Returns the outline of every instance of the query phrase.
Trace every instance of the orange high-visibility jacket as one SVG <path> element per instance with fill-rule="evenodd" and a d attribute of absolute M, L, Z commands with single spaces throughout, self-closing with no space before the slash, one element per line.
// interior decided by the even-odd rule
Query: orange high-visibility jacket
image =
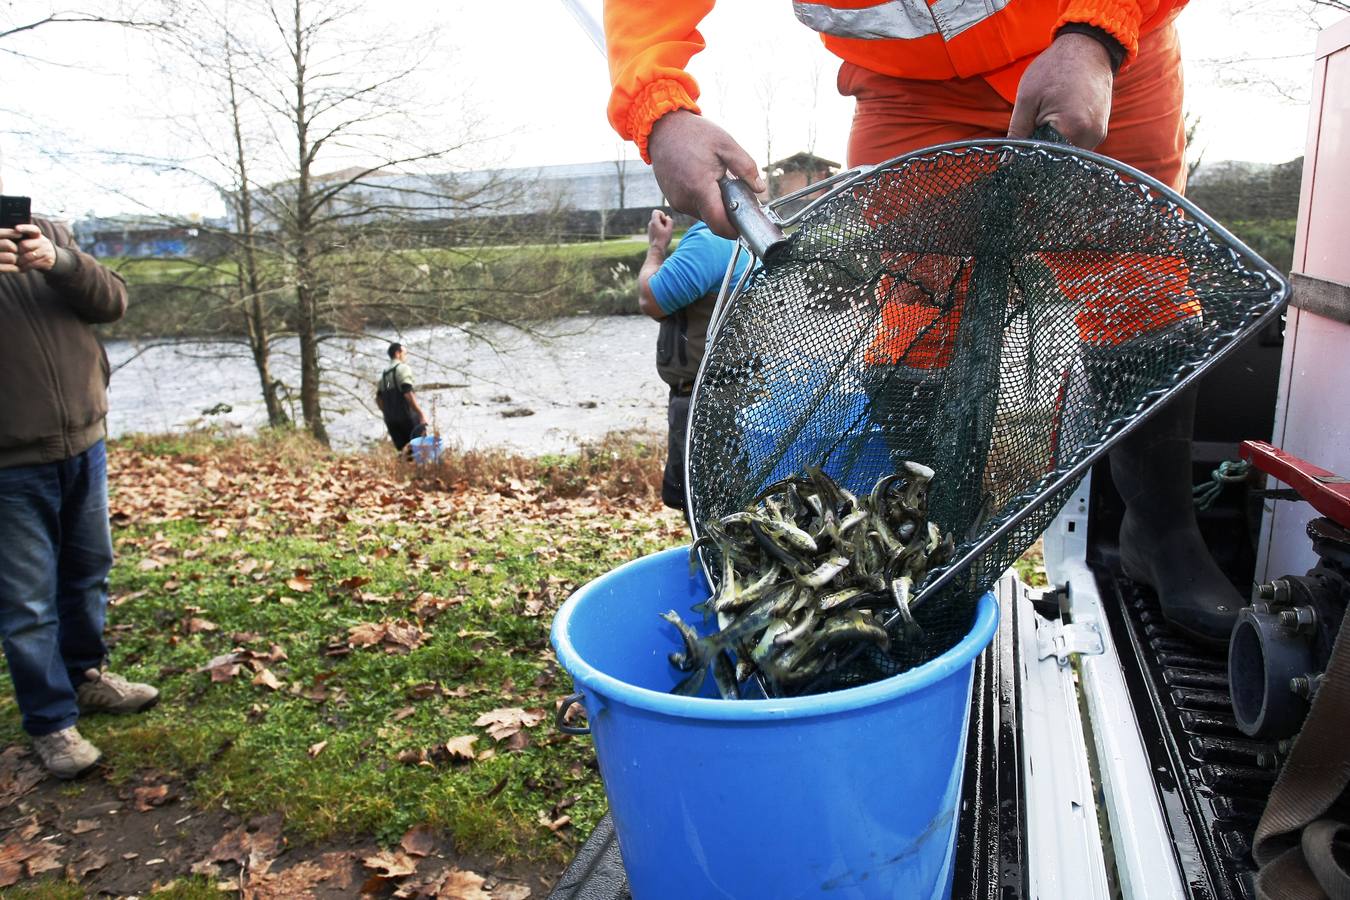
<path fill-rule="evenodd" d="M 793 0 L 796 18 L 820 33 L 825 46 L 840 58 L 881 74 L 911 79 L 940 80 L 980 76 L 1011 103 L 1025 68 L 1049 44 L 1058 28 L 1071 22 L 1097 26 L 1115 37 L 1126 50 L 1125 66 L 1136 56 L 1139 36 L 1168 23 L 1188 0 L 812 0 Z M 692 56 L 705 46 L 697 27 L 714 5 L 714 0 L 605 0 L 604 15 L 612 89 L 608 110 L 610 123 L 623 138 L 634 141 L 647 162 L 647 139 L 654 121 L 674 109 L 697 111 L 698 84 L 683 70 Z"/>

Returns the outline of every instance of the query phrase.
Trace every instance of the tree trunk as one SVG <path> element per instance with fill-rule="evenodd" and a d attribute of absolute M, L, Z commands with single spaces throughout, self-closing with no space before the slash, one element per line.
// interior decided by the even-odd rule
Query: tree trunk
<path fill-rule="evenodd" d="M 310 144 L 309 126 L 311 111 L 306 101 L 307 71 L 307 50 L 301 0 L 293 0 L 293 48 L 295 104 L 293 111 L 293 123 L 296 129 L 298 168 L 292 234 L 295 250 L 294 267 L 298 313 L 298 331 L 301 365 L 301 407 L 305 425 L 315 439 L 325 446 L 329 444 L 320 401 L 320 387 L 318 281 L 313 249 L 316 212 L 311 179 L 314 150 Z"/>
<path fill-rule="evenodd" d="M 267 312 L 262 295 L 262 288 L 257 265 L 251 188 L 248 174 L 247 155 L 243 137 L 233 64 L 233 37 L 226 31 L 226 67 L 239 187 L 236 211 L 239 218 L 238 233 L 242 243 L 237 274 L 250 348 L 258 376 L 270 427 L 279 427 L 289 424 L 289 419 L 281 405 L 277 392 L 277 384 L 270 371 L 270 351 Z"/>
<path fill-rule="evenodd" d="M 306 253 L 297 256 L 297 273 L 300 279 L 297 289 L 301 370 L 301 406 L 306 426 L 315 439 L 326 446 L 329 444 L 320 401 L 320 375 L 318 331 L 317 298 L 307 279 L 306 271 L 309 265 Z"/>

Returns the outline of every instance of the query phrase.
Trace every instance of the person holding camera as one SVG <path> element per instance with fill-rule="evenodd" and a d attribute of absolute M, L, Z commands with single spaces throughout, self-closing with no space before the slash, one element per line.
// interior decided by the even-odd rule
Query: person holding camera
<path fill-rule="evenodd" d="M 102 755 L 75 727 L 83 712 L 131 713 L 145 709 L 158 700 L 158 690 L 103 670 L 107 580 L 113 558 L 107 499 L 105 435 L 107 359 L 91 325 L 119 320 L 128 298 L 122 278 L 76 248 L 67 230 L 45 219 L 26 220 L 0 226 L 0 396 L 0 637 L 24 726 L 45 769 L 60 778 L 73 778 L 93 768 Z"/>

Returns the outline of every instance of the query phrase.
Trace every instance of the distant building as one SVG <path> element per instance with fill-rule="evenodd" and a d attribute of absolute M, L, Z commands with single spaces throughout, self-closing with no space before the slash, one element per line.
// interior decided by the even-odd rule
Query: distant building
<path fill-rule="evenodd" d="M 841 164 L 806 152 L 800 152 L 763 167 L 771 198 L 784 196 L 825 178 L 838 172 Z"/>
<path fill-rule="evenodd" d="M 572 237 L 602 237 L 623 231 L 635 231 L 644 225 L 653 207 L 664 206 L 664 198 L 650 167 L 638 160 L 611 160 L 589 163 L 465 171 L 439 174 L 411 174 L 351 168 L 314 177 L 315 190 L 333 192 L 319 213 L 347 226 L 373 225 L 385 222 L 413 223 L 430 226 L 488 219 L 523 232 L 546 217 Z M 286 204 L 273 198 L 284 198 L 293 181 L 270 186 L 254 196 L 254 225 L 260 232 L 276 231 Z"/>
<path fill-rule="evenodd" d="M 419 243 L 457 243 L 472 228 L 475 240 L 498 234 L 504 242 L 544 234 L 578 241 L 642 232 L 653 208 L 667 205 L 650 167 L 635 158 L 574 164 L 477 170 L 436 174 L 413 174 L 350 168 L 313 177 L 315 191 L 332 193 L 317 213 L 344 229 L 389 226 L 390 239 Z M 207 256 L 226 248 L 231 236 L 241 230 L 233 211 L 225 219 L 195 223 L 143 215 L 88 217 L 74 224 L 78 244 L 96 257 L 160 257 Z M 253 223 L 263 245 L 278 231 L 286 213 L 286 194 L 294 189 L 294 182 L 281 182 L 252 193 Z M 226 195 L 225 207 L 234 211 L 236 197 Z"/>
<path fill-rule="evenodd" d="M 128 214 L 108 217 L 87 216 L 74 222 L 72 228 L 77 245 L 83 250 L 98 258 L 118 257 L 163 258 L 201 256 L 215 243 L 209 235 L 212 230 L 217 230 L 225 224 L 218 220 L 177 220 L 147 215 Z"/>

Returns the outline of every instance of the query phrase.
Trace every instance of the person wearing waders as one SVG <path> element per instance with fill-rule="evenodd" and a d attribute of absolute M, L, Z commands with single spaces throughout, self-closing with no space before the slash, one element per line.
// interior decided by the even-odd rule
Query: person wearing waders
<path fill-rule="evenodd" d="M 857 100 L 848 144 L 848 166 L 874 164 L 934 144 L 967 139 L 1030 136 L 1037 126 L 1050 125 L 1073 144 L 1122 160 L 1181 192 L 1185 182 L 1181 56 L 1173 21 L 1187 0 L 1019 0 L 1007 3 L 963 3 L 944 0 L 796 0 L 792 9 L 803 25 L 820 33 L 824 46 L 842 60 L 837 81 L 840 92 Z M 735 237 L 716 180 L 728 171 L 761 193 L 765 187 L 754 159 L 724 130 L 699 114 L 697 85 L 684 68 L 705 43 L 696 27 L 713 6 L 712 0 L 676 0 L 658 5 L 639 0 L 606 0 L 604 14 L 611 83 L 608 117 L 620 136 L 634 143 L 674 208 L 700 219 L 717 235 Z M 1197 527 L 1191 496 L 1191 440 L 1195 403 L 1194 389 L 1178 397 L 1111 453 L 1111 474 L 1127 506 L 1119 540 L 1125 575 L 1155 588 L 1168 621 L 1202 642 L 1225 643 L 1244 601 L 1210 556 Z M 882 323 L 868 358 L 883 366 L 895 348 L 911 346 L 919 335 L 938 343 L 921 356 L 920 365 L 943 366 L 942 327 L 932 328 L 937 312 L 907 316 L 883 307 Z M 1132 332 L 1103 314 L 1078 323 L 1085 352 L 1123 345 L 1151 328 L 1184 326 L 1199 310 L 1160 303 Z M 959 306 L 940 315 L 960 316 Z"/>
<path fill-rule="evenodd" d="M 154 686 L 130 681 L 104 669 L 108 577 L 113 561 L 107 494 L 105 431 L 109 366 L 93 326 L 118 320 L 125 312 L 128 292 L 120 277 L 77 248 L 66 228 L 36 217 L 31 222 L 0 230 L 0 312 L 6 326 L 0 330 L 0 636 L 22 723 L 45 770 L 59 778 L 72 779 L 92 769 L 102 756 L 97 747 L 81 736 L 76 723 L 90 713 L 134 713 L 152 706 L 160 696 Z"/>
<path fill-rule="evenodd" d="M 665 506 L 685 512 L 687 518 L 685 483 L 685 449 L 691 392 L 704 352 L 709 324 L 724 276 L 736 246 L 734 241 L 714 235 L 702 222 L 696 223 L 686 232 L 673 253 L 668 253 L 674 230 L 674 220 L 660 209 L 653 210 L 648 225 L 648 250 L 638 276 L 638 309 L 660 323 L 656 357 L 657 372 L 668 387 L 668 449 L 662 484 L 662 499 Z M 748 256 L 742 253 L 734 277 L 738 278 L 748 263 Z"/>
<path fill-rule="evenodd" d="M 426 434 L 426 419 L 421 410 L 415 394 L 411 369 L 406 363 L 406 351 L 400 343 L 395 342 L 390 344 L 387 351 L 391 364 L 381 375 L 375 397 L 377 405 L 381 411 L 390 437 L 396 449 L 402 453 L 411 441 Z"/>

